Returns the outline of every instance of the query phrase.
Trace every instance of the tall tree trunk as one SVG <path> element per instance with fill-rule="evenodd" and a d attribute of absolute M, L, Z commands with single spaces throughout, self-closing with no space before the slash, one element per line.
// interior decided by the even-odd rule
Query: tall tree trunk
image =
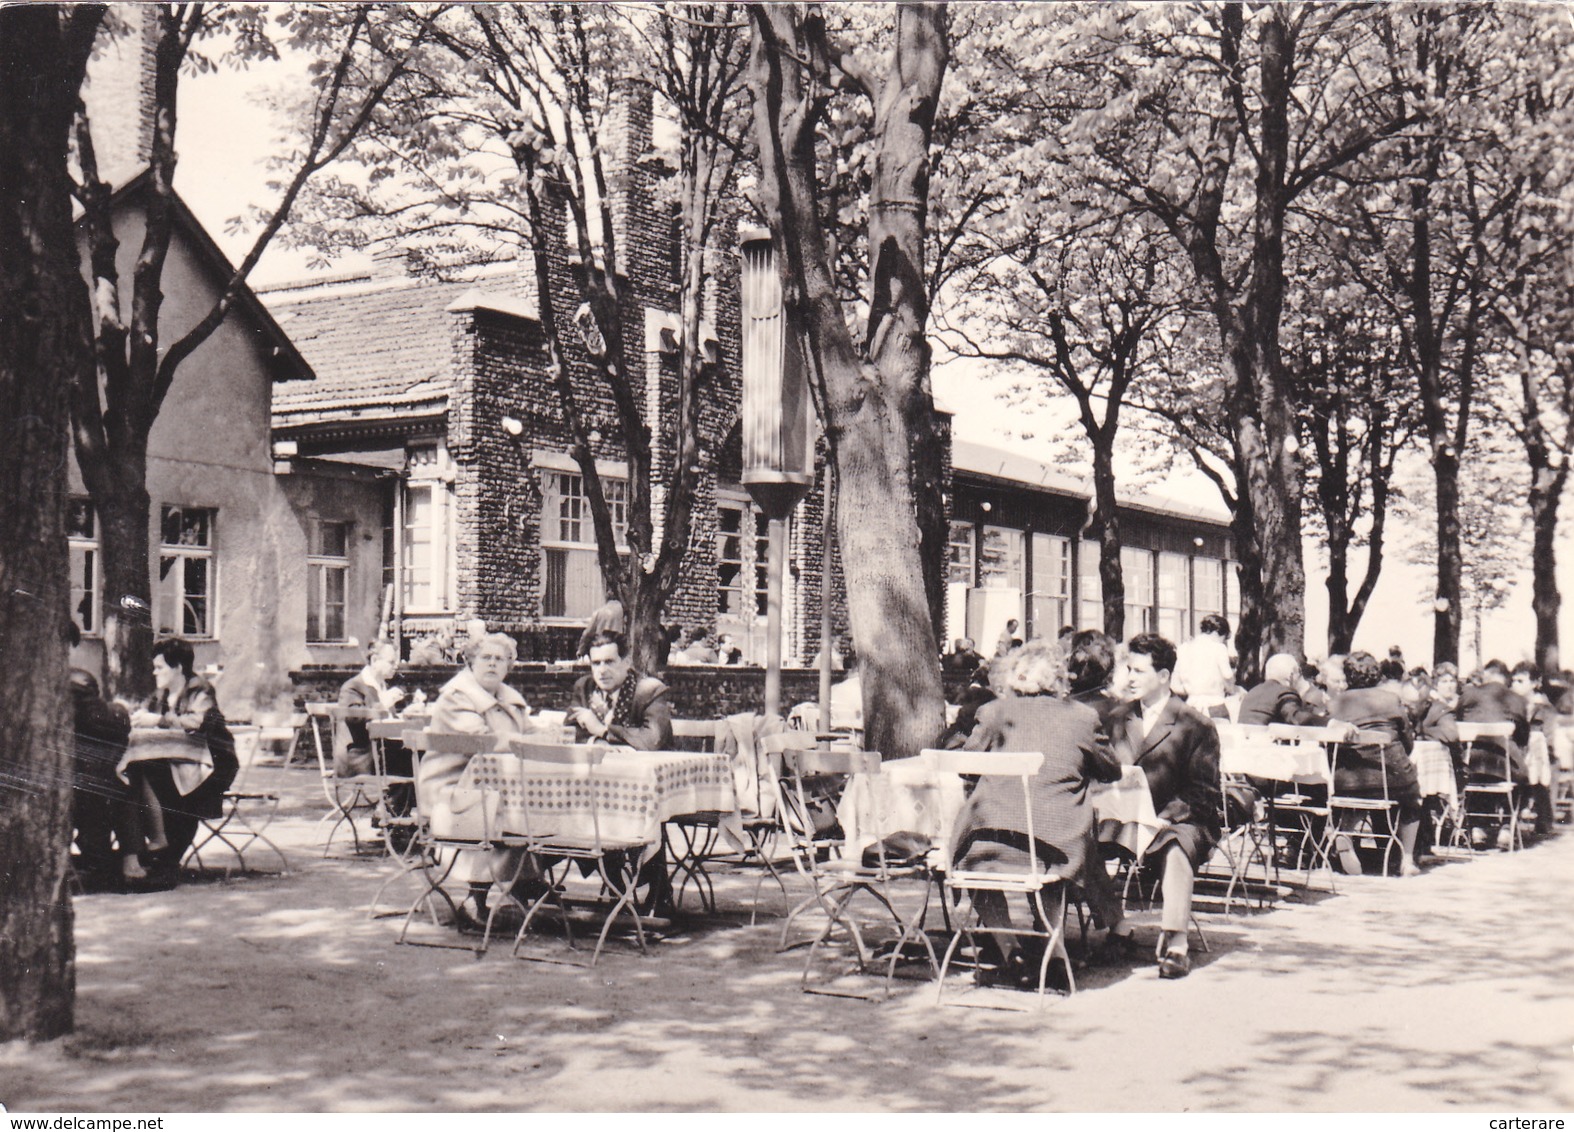
<path fill-rule="evenodd" d="M 1124 641 L 1126 633 L 1124 616 L 1125 592 L 1121 556 L 1122 536 L 1113 463 L 1113 437 L 1108 444 L 1094 441 L 1093 461 L 1094 509 L 1090 524 L 1090 532 L 1099 543 L 1099 573 L 1102 597 L 1104 632 L 1116 641 Z"/>
<path fill-rule="evenodd" d="M 1342 531 L 1336 536 L 1330 526 L 1328 547 L 1329 559 L 1329 574 L 1325 583 L 1329 596 L 1328 651 L 1330 655 L 1348 653 L 1356 626 L 1350 616 L 1348 588 L 1348 533 Z"/>
<path fill-rule="evenodd" d="M 1536 622 L 1535 661 L 1543 673 L 1557 672 L 1561 667 L 1559 628 L 1561 596 L 1557 583 L 1557 563 L 1556 534 L 1560 500 L 1568 478 L 1567 472 L 1532 468 L 1532 483 L 1529 498 L 1533 531 L 1532 606 Z"/>
<path fill-rule="evenodd" d="M 105 461 L 113 466 L 95 469 L 90 476 L 86 465 L 81 465 L 95 503 L 100 530 L 106 687 L 115 695 L 137 702 L 153 692 L 150 662 L 156 612 L 153 606 L 150 567 L 150 496 L 146 486 L 146 455 L 131 454 L 131 458 Z"/>
<path fill-rule="evenodd" d="M 1245 490 L 1246 485 L 1244 472 L 1237 470 L 1237 481 L 1240 486 L 1231 518 L 1231 524 L 1238 570 L 1238 582 L 1241 604 L 1240 618 L 1234 634 L 1237 656 L 1236 684 L 1249 688 L 1259 682 L 1264 655 L 1263 640 L 1264 589 L 1262 583 L 1262 560 L 1257 545 L 1257 526 L 1253 516 L 1253 502 Z"/>
<path fill-rule="evenodd" d="M 934 742 L 944 722 L 933 605 L 923 557 L 920 504 L 938 514 L 936 435 L 929 382 L 928 303 L 922 267 L 928 193 L 929 143 L 949 49 L 945 6 L 901 5 L 896 12 L 896 44 L 882 86 L 872 77 L 856 77 L 875 107 L 869 230 L 871 296 L 868 330 L 861 350 L 852 340 L 832 274 L 829 244 L 819 218 L 814 141 L 825 105 L 830 52 L 818 10 L 802 19 L 786 5 L 753 7 L 754 41 L 751 75 L 761 160 L 760 196 L 781 265 L 786 309 L 800 337 L 838 474 L 837 518 L 851 629 L 862 675 L 867 742 L 887 758 L 905 757 Z"/>
<path fill-rule="evenodd" d="M 65 885 L 71 829 L 70 798 L 72 755 L 65 677 L 68 563 L 65 522 L 69 417 L 67 391 L 80 374 L 92 372 L 91 332 L 73 225 L 67 157 L 69 130 L 102 6 L 19 5 L 0 10 L 0 417 L 7 431 L 6 456 L 0 466 L 0 694 L 0 1041 L 52 1039 L 73 1029 L 75 983 L 72 909 Z"/>
<path fill-rule="evenodd" d="M 1434 447 L 1433 464 L 1436 486 L 1437 580 L 1434 624 L 1433 665 L 1444 662 L 1458 663 L 1461 626 L 1463 585 L 1459 488 L 1459 461 L 1450 444 Z"/>

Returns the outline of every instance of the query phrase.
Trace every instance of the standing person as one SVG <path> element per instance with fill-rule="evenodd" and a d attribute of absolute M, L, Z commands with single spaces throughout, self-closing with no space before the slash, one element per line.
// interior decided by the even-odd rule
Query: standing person
<path fill-rule="evenodd" d="M 1376 744 L 1351 746 L 1335 776 L 1335 793 L 1349 797 L 1386 798 L 1398 803 L 1398 837 L 1402 852 L 1400 876 L 1419 874 L 1414 855 L 1423 807 L 1415 768 L 1409 756 L 1414 742 L 1409 714 L 1396 691 L 1382 687 L 1382 664 L 1369 653 L 1357 651 L 1344 658 L 1347 688 L 1332 699 L 1329 710 L 1333 718 L 1382 737 Z M 1339 832 L 1334 845 L 1346 874 L 1359 875 L 1362 867 L 1349 837 Z"/>
<path fill-rule="evenodd" d="M 1176 649 L 1176 665 L 1171 682 L 1171 693 L 1181 696 L 1187 704 L 1205 715 L 1228 719 L 1225 703 L 1227 697 L 1235 692 L 1234 677 L 1234 664 L 1228 645 L 1231 632 L 1228 621 L 1220 615 L 1210 614 L 1202 620 L 1199 634 Z"/>
<path fill-rule="evenodd" d="M 1184 978 L 1190 971 L 1188 932 L 1196 871 L 1204 864 L 1220 836 L 1220 784 L 1218 735 L 1209 719 L 1171 694 L 1170 682 L 1176 663 L 1176 646 L 1158 634 L 1142 633 L 1128 642 L 1125 675 L 1126 703 L 1111 716 L 1110 727 L 1116 753 L 1122 762 L 1143 767 L 1161 827 L 1145 853 L 1144 861 L 1161 863 L 1163 908 L 1157 949 L 1160 978 Z M 1129 942 L 1131 930 L 1121 921 L 1112 926 L 1107 945 L 1122 937 Z"/>
<path fill-rule="evenodd" d="M 210 683 L 194 672 L 194 652 L 190 643 L 177 637 L 158 641 L 152 650 L 155 690 L 144 708 L 131 715 L 131 727 L 161 729 L 184 734 L 194 746 L 206 749 L 212 768 L 208 774 L 186 764 L 178 769 L 166 760 L 141 761 L 127 767 L 135 794 L 139 778 L 144 788 L 142 806 L 133 810 L 127 831 L 130 844 L 123 846 L 122 867 L 126 879 L 137 880 L 147 875 L 138 864 L 139 853 L 146 847 L 152 871 L 173 882 L 182 858 L 192 843 L 201 820 L 216 819 L 222 815 L 224 793 L 235 780 L 239 768 L 235 745 Z"/>
<path fill-rule="evenodd" d="M 518 654 L 514 640 L 503 634 L 493 634 L 470 640 L 465 647 L 466 665 L 443 686 L 434 702 L 428 727 L 431 732 L 494 735 L 502 748 L 511 737 L 531 734 L 535 729 L 530 708 L 519 692 L 504 682 Z M 469 895 L 457 910 L 461 928 L 483 931 L 489 917 L 488 898 L 493 880 L 519 875 L 521 849 L 494 849 L 489 862 L 481 861 L 479 853 L 468 853 L 454 868 L 455 879 L 468 881 Z M 422 812 L 430 814 L 439 800 L 458 785 L 472 756 L 447 753 L 427 753 L 418 764 L 416 785 Z M 521 879 L 514 885 L 516 898 L 527 906 L 540 892 L 538 878 Z"/>
<path fill-rule="evenodd" d="M 1019 621 L 1014 618 L 1008 620 L 1005 627 L 998 638 L 994 654 L 994 659 L 1000 659 L 1006 656 L 1014 649 L 1022 646 L 1023 642 L 1019 634 Z"/>
<path fill-rule="evenodd" d="M 1018 872 L 1027 870 L 1033 860 L 1080 886 L 1085 873 L 1104 870 L 1095 848 L 1089 790 L 1093 781 L 1112 782 L 1120 778 L 1122 768 L 1111 752 L 1095 710 L 1069 700 L 1064 650 L 1057 643 L 1036 639 L 1016 652 L 1008 666 L 1007 682 L 1013 696 L 982 705 L 966 750 L 1043 751 L 1045 761 L 1029 787 L 1034 844 L 1027 844 L 1029 818 L 1017 779 L 982 776 L 956 819 L 950 858 L 958 869 L 982 872 Z M 1009 981 L 1037 986 L 1037 963 L 1029 963 L 1013 934 L 1010 908 L 1004 893 L 980 891 L 973 894 L 973 904 L 985 929 L 996 928 L 1000 976 Z"/>
<path fill-rule="evenodd" d="M 625 631 L 625 613 L 624 606 L 618 598 L 609 593 L 605 602 L 592 612 L 586 627 L 579 640 L 575 659 L 583 658 L 587 655 L 595 638 L 604 633 L 616 633 L 622 635 Z"/>

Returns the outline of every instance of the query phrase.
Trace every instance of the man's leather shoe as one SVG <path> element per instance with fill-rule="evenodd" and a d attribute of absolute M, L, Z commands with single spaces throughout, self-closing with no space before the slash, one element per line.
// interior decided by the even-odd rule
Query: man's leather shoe
<path fill-rule="evenodd" d="M 1186 977 L 1189 973 L 1191 968 L 1189 953 L 1180 951 L 1168 951 L 1160 958 L 1159 967 L 1159 978 L 1164 979 L 1177 979 Z"/>

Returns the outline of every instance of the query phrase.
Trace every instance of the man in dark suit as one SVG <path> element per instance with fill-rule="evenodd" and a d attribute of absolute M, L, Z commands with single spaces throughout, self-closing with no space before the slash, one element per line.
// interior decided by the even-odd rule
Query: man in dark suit
<path fill-rule="evenodd" d="M 1307 685 L 1300 663 L 1291 654 L 1275 654 L 1269 658 L 1264 668 L 1264 680 L 1248 692 L 1241 704 L 1238 720 L 1240 724 L 1259 725 L 1277 723 L 1320 726 L 1328 722 L 1327 714 L 1306 704 L 1303 699 Z"/>
<path fill-rule="evenodd" d="M 1157 634 L 1143 633 L 1129 641 L 1125 675 L 1127 703 L 1110 715 L 1109 726 L 1115 751 L 1122 762 L 1143 767 L 1161 825 L 1143 861 L 1161 863 L 1163 906 L 1158 952 L 1161 978 L 1183 978 L 1190 970 L 1188 937 L 1195 873 L 1207 859 L 1220 836 L 1220 783 L 1218 735 L 1209 719 L 1170 694 L 1170 679 L 1176 659 L 1175 645 Z M 1112 935 L 1130 935 L 1123 922 L 1110 930 Z"/>
<path fill-rule="evenodd" d="M 1518 788 L 1511 804 L 1517 806 L 1523 801 L 1518 795 L 1528 782 L 1524 753 L 1530 734 L 1530 713 L 1526 700 L 1509 688 L 1509 671 L 1503 662 L 1493 658 L 1482 669 L 1482 683 L 1462 688 L 1456 710 L 1458 723 L 1511 722 L 1514 733 L 1506 743 L 1493 739 L 1477 740 L 1470 748 L 1463 772 L 1462 781 L 1489 783 L 1511 777 Z M 1512 847 L 1507 813 L 1500 813 L 1500 821 L 1476 822 L 1471 831 L 1472 846 L 1485 848 L 1493 839 L 1492 825 L 1496 825 L 1496 841 L 1500 848 Z"/>
<path fill-rule="evenodd" d="M 341 707 L 367 709 L 373 718 L 391 716 L 404 693 L 389 684 L 397 672 L 399 661 L 397 646 L 390 640 L 378 640 L 369 647 L 367 666 L 341 686 L 337 702 Z M 346 719 L 336 729 L 334 740 L 335 775 L 343 777 L 374 773 L 373 745 L 365 719 Z M 384 742 L 384 775 L 413 777 L 413 758 L 409 750 L 395 739 Z M 398 816 L 408 815 L 413 805 L 413 787 L 406 782 L 389 785 L 385 802 L 389 811 Z"/>

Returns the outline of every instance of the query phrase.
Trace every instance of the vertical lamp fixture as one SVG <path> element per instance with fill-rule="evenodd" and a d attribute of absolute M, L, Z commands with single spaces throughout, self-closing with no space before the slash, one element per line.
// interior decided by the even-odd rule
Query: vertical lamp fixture
<path fill-rule="evenodd" d="M 739 232 L 742 249 L 742 483 L 769 521 L 766 683 L 764 714 L 781 715 L 781 633 L 784 560 L 788 549 L 786 519 L 814 481 L 809 387 L 796 331 L 787 318 L 775 253 L 768 230 L 752 228 Z"/>

